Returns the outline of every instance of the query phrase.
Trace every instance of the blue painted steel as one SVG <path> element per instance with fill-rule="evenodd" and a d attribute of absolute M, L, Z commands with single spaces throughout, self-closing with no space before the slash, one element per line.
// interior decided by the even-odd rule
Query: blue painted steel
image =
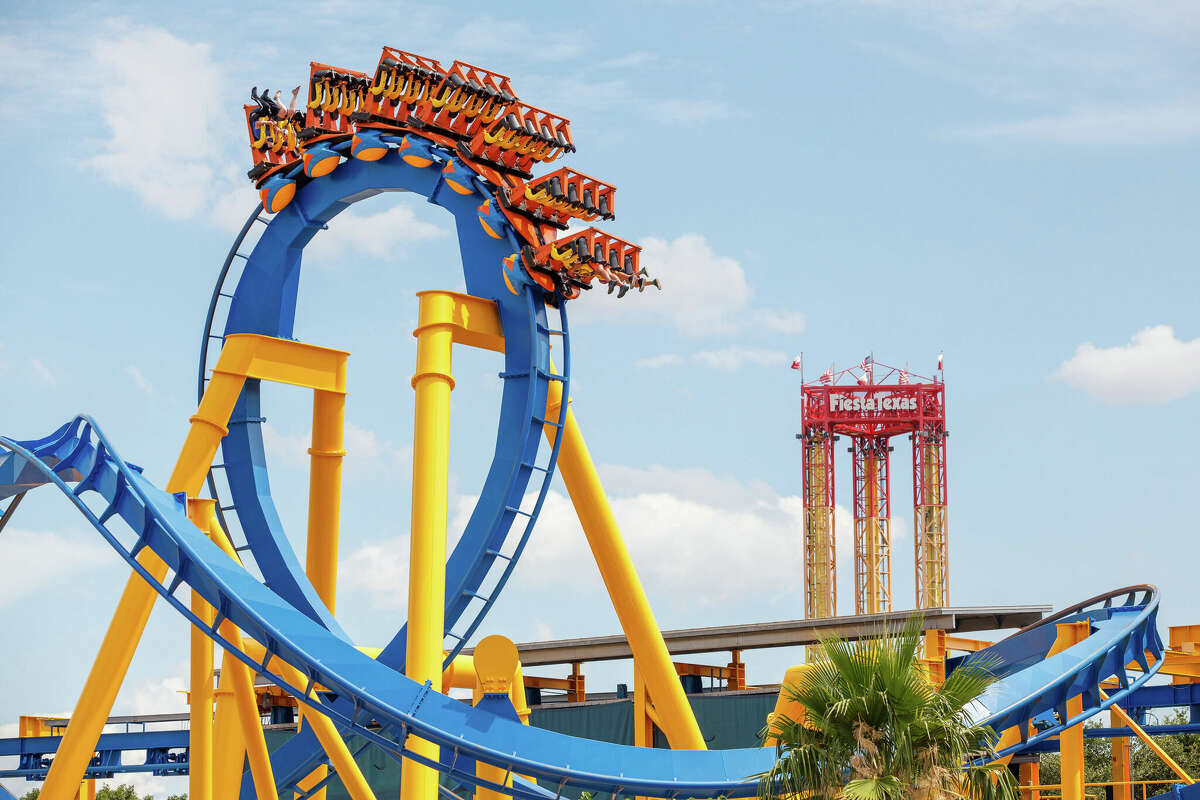
<path fill-rule="evenodd" d="M 471 759 L 535 777 L 543 787 L 671 797 L 749 796 L 756 786 L 748 777 L 769 766 L 774 752 L 767 747 L 717 751 L 671 751 L 623 746 L 565 736 L 517 724 L 439 694 L 368 657 L 281 598 L 226 555 L 187 520 L 183 498 L 164 493 L 124 463 L 91 420 L 80 417 L 37 445 L 35 453 L 23 444 L 0 436 L 0 446 L 38 470 L 41 483 L 54 483 L 128 563 L 181 614 L 229 652 L 308 704 L 306 686 L 294 686 L 233 649 L 217 629 L 193 615 L 178 589 L 187 584 L 254 640 L 273 643 L 273 653 L 297 667 L 307 678 L 341 697 L 350 710 L 328 704 L 320 709 L 344 727 L 391 753 L 440 767 L 404 747 L 408 733 L 432 741 L 449 754 L 452 767 L 443 768 L 453 779 L 528 798 L 539 796 L 519 786 L 507 788 L 483 781 L 456 765 Z M 1031 715 L 1056 705 L 1064 687 L 1082 686 L 1086 704 L 1092 702 L 1087 684 L 1123 672 L 1129 639 L 1145 644 L 1157 662 L 1163 648 L 1152 628 L 1158 605 L 1157 592 L 1148 588 L 1144 602 L 1113 611 L 1069 659 L 1057 662 L 1066 672 L 1054 679 L 1029 668 L 1007 676 L 1001 683 L 1013 685 L 997 696 L 1019 696 Z M 138 563 L 135 555 L 148 545 L 173 571 L 161 585 Z M 106 506 L 98 516 L 80 497 L 89 492 L 98 493 Z M 1014 713 L 1003 703 L 983 721 L 1003 724 Z M 134 534 L 121 538 L 108 524 L 118 515 Z M 1114 691 L 1113 700 L 1122 700 L 1130 688 Z"/>
<path fill-rule="evenodd" d="M 1150 800 L 1200 800 L 1200 783 L 1189 785 L 1176 784 L 1168 791 L 1150 798 Z"/>
<path fill-rule="evenodd" d="M 351 204 L 388 190 L 411 190 L 454 214 L 467 292 L 497 302 L 505 341 L 504 381 L 495 454 L 473 513 L 447 564 L 446 618 L 448 659 L 458 653 L 470 638 L 505 585 L 528 540 L 547 493 L 559 450 L 556 440 L 544 465 L 537 462 L 549 381 L 562 380 L 564 397 L 569 395 L 570 351 L 565 307 L 560 305 L 557 328 L 549 326 L 543 292 L 521 270 L 508 273 L 515 295 L 503 278 L 501 259 L 520 249 L 509 226 L 494 223 L 502 239 L 487 235 L 478 221 L 478 207 L 488 200 L 494 208 L 498 202 L 485 183 L 472 177 L 473 194 L 462 195 L 445 186 L 445 168 L 460 176 L 474 174 L 450 151 L 413 136 L 407 155 L 416 147 L 434 161 L 427 167 L 413 167 L 393 153 L 374 163 L 350 160 L 329 175 L 307 183 L 288 207 L 271 219 L 245 263 L 235 289 L 225 287 L 229 267 L 259 212 L 252 213 L 227 257 L 214 290 L 202 340 L 200 394 L 209 344 L 219 338 L 212 331 L 219 297 L 231 297 L 223 334 L 248 333 L 290 338 L 293 332 L 303 248 L 315 234 Z M 285 534 L 270 493 L 260 425 L 263 419 L 258 381 L 247 382 L 222 445 L 223 467 L 232 492 L 232 504 L 252 554 L 269 587 L 333 632 L 342 633 L 315 594 Z M 323 754 L 311 737 L 296 737 L 281 747 L 272 758 L 277 772 L 286 782 L 317 765 Z M 406 640 L 403 627 L 383 649 L 379 662 L 403 670 Z M 563 363 L 560 377 L 550 374 L 549 357 L 551 337 L 559 336 Z M 522 505 L 535 472 L 541 481 L 531 505 Z M 516 518 L 525 519 L 519 535 L 509 535 Z M 247 773 L 244 788 L 253 785 Z"/>

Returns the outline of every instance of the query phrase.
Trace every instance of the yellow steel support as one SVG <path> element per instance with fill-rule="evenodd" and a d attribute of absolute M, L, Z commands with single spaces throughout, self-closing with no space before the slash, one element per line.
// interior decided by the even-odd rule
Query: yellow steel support
<path fill-rule="evenodd" d="M 346 453 L 344 449 L 344 422 L 346 395 L 344 389 L 340 391 L 316 390 L 314 395 L 309 497 L 306 558 L 306 573 L 315 590 L 331 613 L 335 611 L 336 597 L 341 488 L 342 480 L 342 460 Z"/>
<path fill-rule="evenodd" d="M 232 680 L 232 671 L 225 668 L 236 659 L 229 653 L 222 651 L 222 667 L 215 698 L 213 733 L 212 789 L 214 798 L 236 797 L 239 791 L 246 757 L 247 747 L 243 737 Z"/>
<path fill-rule="evenodd" d="M 869 614 L 891 611 L 890 519 L 879 515 L 880 502 L 887 490 L 887 451 L 884 443 L 882 453 L 874 442 L 856 442 L 855 447 L 863 446 L 862 461 L 863 479 L 862 494 L 862 516 L 855 516 L 855 530 L 856 614 Z"/>
<path fill-rule="evenodd" d="M 636 668 L 640 670 L 671 746 L 676 749 L 706 749 L 706 745 L 677 675 L 639 578 L 572 411 L 567 407 L 558 459 L 558 469 L 563 479 L 633 654 Z M 551 381 L 546 413 L 546 420 L 557 420 L 563 400 L 561 382 Z M 546 436 L 553 442 L 557 430 L 549 425 L 545 427 Z"/>
<path fill-rule="evenodd" d="M 306 557 L 306 574 L 318 595 L 331 613 L 335 612 L 336 598 L 342 467 L 345 454 L 344 443 L 345 391 L 315 390 L 314 394 L 311 456 Z M 324 779 L 328 772 L 328 766 L 320 765 L 303 780 L 304 788 L 309 788 Z M 313 800 L 325 800 L 327 791 L 323 787 L 312 795 Z M 303 707 L 300 712 L 302 725 L 307 712 Z"/>
<path fill-rule="evenodd" d="M 346 352 L 251 334 L 229 335 L 192 424 L 165 490 L 197 497 L 201 488 L 246 377 L 306 386 L 325 392 L 344 392 Z M 158 593 L 136 573 L 131 574 L 42 789 L 47 800 L 65 800 L 73 796 L 83 775 L 145 627 Z M 139 556 L 139 561 L 158 583 L 166 577 L 167 565 L 147 548 Z"/>
<path fill-rule="evenodd" d="M 635 660 L 634 671 L 634 703 L 633 714 L 634 736 L 634 745 L 640 747 L 653 747 L 655 720 L 658 716 L 654 711 L 644 677 Z"/>
<path fill-rule="evenodd" d="M 1155 755 L 1159 757 L 1180 780 L 1183 784 L 1190 785 L 1197 783 L 1150 735 L 1118 705 L 1114 703 L 1109 707 L 1111 712 L 1121 719 L 1124 725 L 1130 728 Z M 1107 694 L 1100 688 L 1100 695 L 1102 699 L 1107 699 Z"/>
<path fill-rule="evenodd" d="M 212 800 L 213 730 L 213 676 L 214 656 L 213 643 L 203 630 L 193 625 L 190 630 L 189 717 L 189 786 L 188 797 L 192 800 Z M 212 499 L 189 498 L 187 502 L 188 517 L 200 530 L 208 530 L 209 519 L 214 513 Z M 199 594 L 192 591 L 191 612 L 211 626 L 215 615 L 212 608 Z"/>
<path fill-rule="evenodd" d="M 1037 760 L 1020 762 L 1018 769 L 1018 782 L 1021 788 L 1020 795 L 1022 800 L 1040 800 L 1041 790 L 1033 787 L 1040 785 L 1040 765 Z"/>
<path fill-rule="evenodd" d="M 516 646 L 504 636 L 493 635 L 485 638 L 475 647 L 473 659 L 476 678 L 475 705 L 479 703 L 484 694 L 508 694 L 511 700 L 515 676 L 519 670 L 519 660 Z M 478 763 L 476 770 L 479 778 L 504 786 L 512 786 L 512 774 L 504 768 Z M 476 800 L 503 800 L 510 796 L 497 790 L 481 786 L 476 789 Z"/>
<path fill-rule="evenodd" d="M 310 712 L 305 718 L 337 771 L 353 800 L 376 800 L 373 793 L 333 723 L 328 717 L 318 712 Z M 307 678 L 296 668 L 276 656 L 268 664 L 268 669 L 278 672 L 289 683 L 299 686 L 307 685 Z M 255 661 L 261 663 L 266 655 L 264 645 L 251 639 L 243 639 L 237 629 L 233 628 L 238 637 L 234 640 L 236 647 Z M 214 514 L 209 520 L 209 534 L 216 544 L 232 559 L 239 560 L 229 540 L 222 535 Z M 257 740 L 264 740 L 260 724 L 257 728 Z M 229 661 L 243 667 L 243 663 L 230 656 Z M 236 768 L 240 780 L 241 761 Z M 253 774 L 254 758 L 251 753 L 251 766 Z M 255 779 L 256 793 L 260 790 Z M 265 755 L 265 742 L 261 748 Z M 260 793 L 259 797 L 276 795 L 264 795 Z"/>
<path fill-rule="evenodd" d="M 1114 781 L 1113 800 L 1132 800 L 1131 771 L 1131 743 L 1128 736 L 1118 736 L 1110 740 L 1111 748 L 1112 780 Z M 1123 723 L 1117 711 L 1110 707 L 1109 714 L 1109 721 L 1110 727 L 1115 728 L 1123 727 Z"/>
<path fill-rule="evenodd" d="M 1076 724 L 1059 733 L 1059 739 L 1062 800 L 1083 800 L 1084 786 L 1084 737 L 1082 724 Z M 1090 632 L 1090 623 L 1085 621 L 1070 623 L 1057 624 L 1057 638 L 1048 653 L 1048 657 L 1063 651 L 1087 638 Z M 1066 712 L 1069 718 L 1082 714 L 1083 706 L 1082 694 L 1066 700 Z"/>
<path fill-rule="evenodd" d="M 800 683 L 806 670 L 810 668 L 811 664 L 805 664 L 788 668 L 783 680 L 774 710 L 767 716 L 767 734 L 764 739 L 764 746 L 773 747 L 778 743 L 775 726 L 778 720 L 781 725 L 785 718 L 794 723 L 803 724 L 806 711 L 804 706 L 790 696 L 789 687 L 797 687 Z"/>
<path fill-rule="evenodd" d="M 51 736 L 57 735 L 57 730 L 69 724 L 69 719 L 21 715 L 18 722 L 18 738 L 25 738 Z M 74 800 L 95 800 L 95 779 L 84 779 L 78 786 L 76 792 L 73 796 Z"/>
<path fill-rule="evenodd" d="M 107 720 L 153 607 L 157 592 L 134 571 L 129 578 L 49 770 L 40 796 L 48 800 L 69 800 L 77 794 L 99 737 Z M 153 551 L 146 547 L 138 556 L 138 561 L 159 582 L 165 579 L 168 567 Z"/>
<path fill-rule="evenodd" d="M 946 523 L 946 499 L 943 494 L 942 444 L 937 440 L 918 438 L 914 442 L 920 464 L 917 474 L 922 483 L 920 495 L 924 502 L 914 508 L 914 544 L 917 608 L 945 607 L 949 604 Z"/>
<path fill-rule="evenodd" d="M 451 369 L 457 303 L 454 294 L 439 292 L 422 292 L 420 296 L 416 370 L 412 382 L 415 393 L 412 496 L 406 676 L 418 682 L 441 681 L 444 628 L 445 560 L 447 525 L 450 396 L 454 385 Z M 402 764 L 401 793 L 402 800 L 437 800 L 437 770 L 407 759 Z M 439 750 L 435 744 L 414 737 L 407 745 L 414 751 L 436 762 Z"/>
<path fill-rule="evenodd" d="M 804 483 L 807 489 L 804 515 L 805 598 L 805 619 L 828 618 L 836 615 L 836 536 L 834 508 L 826 488 L 831 478 L 832 464 L 827 463 L 828 448 L 823 435 L 818 435 L 805 442 L 804 462 L 806 474 Z"/>
<path fill-rule="evenodd" d="M 930 681 L 934 684 L 939 686 L 945 682 L 946 675 L 945 668 L 945 660 L 947 652 L 947 637 L 944 630 L 926 630 L 924 637 L 924 651 L 921 660 L 923 666 Z"/>

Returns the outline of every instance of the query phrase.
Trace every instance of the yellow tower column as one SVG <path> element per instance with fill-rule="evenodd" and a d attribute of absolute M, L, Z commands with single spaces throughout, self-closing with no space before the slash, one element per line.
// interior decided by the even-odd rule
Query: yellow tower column
<path fill-rule="evenodd" d="M 663 729 L 673 748 L 703 750 L 706 746 L 673 664 L 641 583 L 572 411 L 567 407 L 557 465 L 567 489 L 634 657 L 635 667 L 643 677 Z M 545 419 L 557 421 L 563 399 L 561 381 L 551 381 Z M 557 428 L 545 426 L 546 435 L 553 441 Z"/>
<path fill-rule="evenodd" d="M 451 373 L 455 295 L 442 292 L 423 292 L 420 297 L 416 372 L 411 382 L 415 391 L 412 497 L 406 675 L 413 680 L 440 686 L 442 671 L 444 624 L 445 565 L 447 526 L 450 397 L 454 384 Z M 407 759 L 402 764 L 401 800 L 437 800 L 438 771 Z M 438 759 L 438 746 L 412 737 L 408 743 L 412 750 L 430 759 Z"/>
<path fill-rule="evenodd" d="M 313 412 L 309 499 L 306 557 L 306 574 L 320 598 L 331 613 L 335 613 L 340 521 L 340 507 L 344 445 L 344 424 L 346 396 L 344 392 L 315 390 Z M 321 765 L 300 782 L 300 787 L 307 790 L 327 776 L 328 766 Z M 325 800 L 326 790 L 322 788 L 313 794 L 312 800 Z M 307 715 L 302 706 L 300 712 L 303 725 Z"/>
<path fill-rule="evenodd" d="M 1084 737 L 1082 724 L 1076 724 L 1062 731 L 1059 736 L 1061 775 L 1061 800 L 1084 800 Z M 1078 622 L 1058 624 L 1056 640 L 1047 655 L 1052 656 L 1086 639 L 1090 632 L 1090 624 L 1087 620 Z M 1078 695 L 1067 700 L 1066 707 L 1067 717 L 1073 717 L 1083 712 L 1082 695 Z"/>
<path fill-rule="evenodd" d="M 1118 736 L 1111 739 L 1111 753 L 1113 789 L 1113 800 L 1132 800 L 1131 769 L 1131 742 L 1128 736 Z M 1119 728 L 1125 726 L 1118 712 L 1110 708 L 1109 715 L 1109 723 L 1111 728 Z"/>
<path fill-rule="evenodd" d="M 192 800 L 212 800 L 213 726 L 213 677 L 214 655 L 213 641 L 198 627 L 192 624 L 190 631 L 189 720 L 189 786 L 188 797 Z M 207 530 L 209 516 L 213 515 L 214 499 L 189 498 L 187 502 L 188 517 L 200 530 Z M 191 611 L 210 626 L 215 618 L 212 608 L 198 593 L 192 591 Z"/>

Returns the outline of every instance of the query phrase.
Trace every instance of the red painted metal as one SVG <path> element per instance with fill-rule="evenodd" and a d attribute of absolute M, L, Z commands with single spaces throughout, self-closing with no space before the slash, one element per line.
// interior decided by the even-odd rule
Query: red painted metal
<path fill-rule="evenodd" d="M 802 384 L 802 439 L 806 440 L 804 508 L 807 520 L 823 497 L 808 490 L 810 443 L 818 435 L 850 437 L 854 460 L 855 564 L 856 614 L 891 609 L 889 439 L 904 434 L 913 438 L 914 535 L 917 608 L 948 604 L 948 561 L 946 555 L 946 518 L 947 482 L 945 452 L 945 386 L 940 377 L 926 378 L 867 359 L 860 365 L 838 371 L 831 369 L 820 377 Z M 818 563 L 806 554 L 806 597 L 816 590 L 816 584 L 835 577 L 809 573 Z M 833 469 L 829 468 L 829 498 L 834 496 Z M 810 609 L 806 601 L 806 616 L 817 617 L 823 609 Z"/>

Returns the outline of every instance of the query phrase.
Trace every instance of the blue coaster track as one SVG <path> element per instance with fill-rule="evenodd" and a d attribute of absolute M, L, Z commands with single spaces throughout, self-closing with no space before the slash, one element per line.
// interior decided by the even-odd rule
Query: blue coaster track
<path fill-rule="evenodd" d="M 403 676 L 404 628 L 400 629 L 377 660 L 359 653 L 317 597 L 283 531 L 270 493 L 261 433 L 261 399 L 257 382 L 248 380 L 222 447 L 221 464 L 232 496 L 222 512 L 234 512 L 263 581 L 229 558 L 187 519 L 183 498 L 160 490 L 120 456 L 91 418 L 77 417 L 46 438 L 26 442 L 0 436 L 0 501 L 41 485 L 54 484 L 114 549 L 182 615 L 233 655 L 336 722 L 344 733 L 359 735 L 395 758 L 415 758 L 466 785 L 482 785 L 519 797 L 538 798 L 567 789 L 667 797 L 752 796 L 757 788 L 751 776 L 768 768 L 774 751 L 762 747 L 710 752 L 635 748 L 570 737 L 532 728 L 444 696 Z M 517 270 L 505 276 L 503 259 L 519 247 L 507 226 L 498 240 L 485 234 L 478 219 L 482 202 L 494 198 L 488 185 L 472 176 L 473 192 L 464 195 L 445 187 L 445 174 L 471 175 L 452 152 L 410 136 L 410 144 L 433 156 L 430 167 L 413 167 L 393 153 L 374 163 L 350 160 L 329 175 L 304 184 L 290 205 L 271 218 L 251 215 L 223 267 L 206 323 L 199 379 L 202 388 L 209 344 L 236 332 L 290 338 L 293 331 L 303 248 L 321 228 L 353 203 L 386 190 L 411 190 L 454 214 L 468 293 L 497 301 L 506 344 L 503 395 L 495 455 L 467 529 L 447 561 L 447 638 L 452 656 L 464 644 L 491 606 L 524 548 L 553 474 L 557 450 L 537 462 L 549 383 L 560 379 L 566 395 L 570 365 L 565 303 L 558 306 L 558 328 L 548 323 L 545 293 Z M 1037 742 L 1121 699 L 1147 681 L 1162 660 L 1163 647 L 1155 628 L 1159 597 L 1153 587 L 1136 587 L 1074 607 L 975 656 L 998 658 L 1003 678 L 985 700 L 981 717 L 999 730 L 1056 709 L 1059 716 L 1028 742 Z M 314 739 L 298 736 L 273 756 L 280 793 L 288 793 L 321 757 Z M 1086 620 L 1092 633 L 1086 640 L 1050 658 L 1055 622 Z M 267 658 L 259 664 L 232 646 L 218 631 L 224 618 L 267 647 Z M 537 778 L 539 788 L 520 781 L 508 788 L 476 777 L 476 761 Z M 220 614 L 212 625 L 191 614 L 183 588 L 199 592 Z M 137 554 L 149 546 L 171 569 L 160 583 L 137 562 Z M 295 686 L 266 667 L 272 656 L 283 658 L 307 677 L 307 686 Z M 443 750 L 440 763 L 431 762 L 406 747 L 410 734 L 434 742 Z M 552 375 L 549 358 L 551 336 L 562 336 L 563 375 Z M 247 230 L 263 223 L 263 235 L 247 254 L 240 250 Z M 1085 712 L 1068 720 L 1064 701 L 1082 692 Z M 536 473 L 539 477 L 536 501 L 528 512 L 521 506 Z M 1098 684 L 1114 676 L 1121 687 L 1102 700 Z M 234 282 L 230 266 L 239 256 L 245 264 Z M 1144 669 L 1132 680 L 1125 669 L 1132 661 Z M 308 694 L 315 684 L 327 690 L 319 698 Z M 215 330 L 224 303 L 222 333 Z"/>

